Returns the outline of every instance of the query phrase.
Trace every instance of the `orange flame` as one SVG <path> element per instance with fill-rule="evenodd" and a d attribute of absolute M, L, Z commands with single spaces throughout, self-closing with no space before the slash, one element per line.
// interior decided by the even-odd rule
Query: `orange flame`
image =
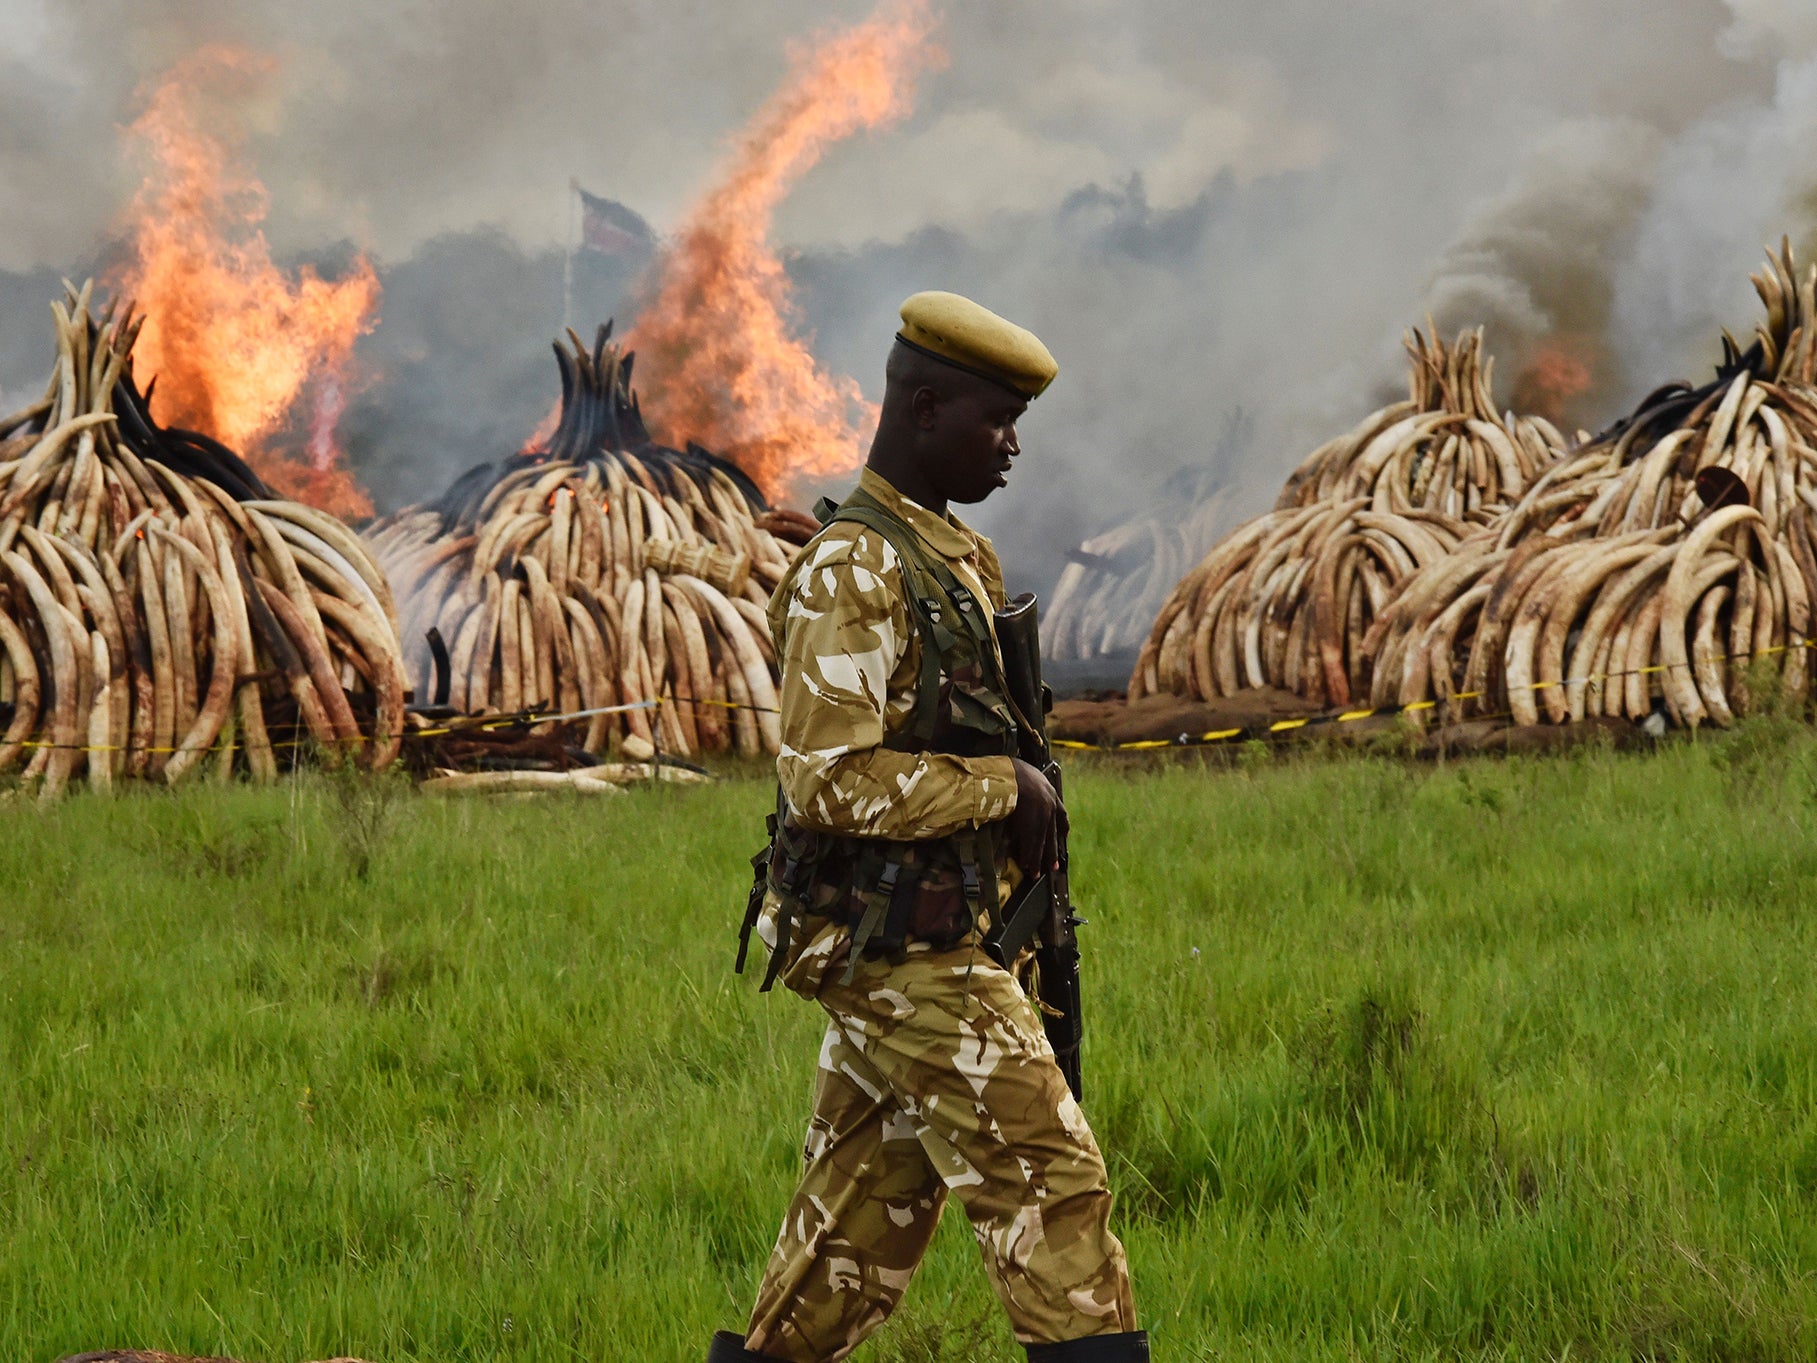
<path fill-rule="evenodd" d="M 934 24 L 921 0 L 887 3 L 869 21 L 794 53 L 790 80 L 756 115 L 740 136 L 731 170 L 693 211 L 662 265 L 655 293 L 631 336 L 654 377 L 644 412 L 673 444 L 690 438 L 735 461 L 771 494 L 781 494 L 799 481 L 850 471 L 862 457 L 860 442 L 877 409 L 864 401 L 855 380 L 823 371 L 796 330 L 789 281 L 766 237 L 777 205 L 831 144 L 860 130 L 885 126 L 908 112 L 914 77 L 943 58 L 930 41 Z"/>
<path fill-rule="evenodd" d="M 562 403 L 558 400 L 552 407 L 517 452 L 520 457 L 526 457 L 546 451 L 549 442 L 558 428 L 562 411 Z"/>
<path fill-rule="evenodd" d="M 1595 390 L 1602 358 L 1595 340 L 1578 333 L 1555 333 L 1541 341 L 1527 359 L 1516 379 L 1514 397 L 1516 410 L 1542 416 L 1556 424 L 1566 424 L 1576 412 L 1576 401 Z"/>
<path fill-rule="evenodd" d="M 306 267 L 290 279 L 273 264 L 261 224 L 269 197 L 201 106 L 206 95 L 233 100 L 251 97 L 275 69 L 271 60 L 231 48 L 210 45 L 174 67 L 148 96 L 145 111 L 128 129 L 153 162 L 133 202 L 132 258 L 117 288 L 135 299 L 147 318 L 134 355 L 139 376 L 156 375 L 155 412 L 161 423 L 200 430 L 239 452 L 277 491 L 344 517 L 371 514 L 371 502 L 341 462 L 333 430 L 343 408 L 353 344 L 373 323 L 379 288 L 375 271 L 362 255 L 344 280 L 328 282 Z M 272 437 L 298 420 L 308 427 L 307 449 L 301 456 L 272 449 Z M 312 401 L 306 418 L 298 411 L 306 396 Z"/>

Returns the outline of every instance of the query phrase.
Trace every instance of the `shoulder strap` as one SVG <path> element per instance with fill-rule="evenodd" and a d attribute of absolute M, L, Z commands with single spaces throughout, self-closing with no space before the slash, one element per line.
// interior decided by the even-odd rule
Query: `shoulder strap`
<path fill-rule="evenodd" d="M 916 602 L 937 602 L 943 597 L 956 613 L 932 611 L 943 653 L 948 651 L 962 631 L 988 663 L 996 657 L 990 602 L 979 602 L 939 556 L 928 552 L 917 531 L 882 502 L 860 487 L 842 504 L 834 505 L 829 498 L 822 498 L 814 510 L 824 526 L 838 520 L 851 520 L 871 528 L 884 537 L 896 551 Z"/>
<path fill-rule="evenodd" d="M 930 561 L 913 529 L 868 493 L 857 489 L 848 500 L 821 518 L 824 524 L 849 520 L 876 532 L 895 550 L 902 573 L 908 608 L 922 643 L 914 707 L 904 734 L 920 747 L 932 742 L 937 729 L 942 660 L 958 640 L 944 622 L 945 615 L 961 613 L 940 578 L 951 574 Z"/>
<path fill-rule="evenodd" d="M 876 532 L 895 550 L 901 570 L 908 609 L 922 645 L 914 708 L 903 731 L 887 742 L 890 747 L 921 751 L 933 746 L 942 729 L 941 698 L 942 668 L 956 672 L 968 663 L 976 666 L 988 693 L 999 698 L 1005 694 L 989 601 L 981 601 L 959 580 L 945 560 L 928 549 L 918 533 L 887 505 L 860 487 L 840 506 L 823 498 L 814 511 L 824 525 L 850 520 Z M 962 727 L 994 738 L 1014 731 L 1014 720 L 1004 705 L 983 703 L 967 690 L 952 689 L 953 720 Z"/>

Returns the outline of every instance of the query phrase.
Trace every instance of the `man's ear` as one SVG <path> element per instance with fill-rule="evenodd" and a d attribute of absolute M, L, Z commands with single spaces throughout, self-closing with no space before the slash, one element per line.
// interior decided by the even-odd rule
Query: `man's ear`
<path fill-rule="evenodd" d="M 914 391 L 910 399 L 910 408 L 917 428 L 924 431 L 932 429 L 936 423 L 939 409 L 943 401 L 941 394 L 931 387 L 923 385 Z"/>

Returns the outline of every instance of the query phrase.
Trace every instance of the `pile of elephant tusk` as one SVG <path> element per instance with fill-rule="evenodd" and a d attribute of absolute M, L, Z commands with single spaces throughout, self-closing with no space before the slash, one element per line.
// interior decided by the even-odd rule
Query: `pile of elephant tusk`
<path fill-rule="evenodd" d="M 1410 360 L 1410 399 L 1379 410 L 1352 430 L 1314 451 L 1289 478 L 1275 510 L 1283 511 L 1366 497 L 1374 514 L 1431 516 L 1453 523 L 1485 524 L 1499 519 L 1540 474 L 1552 466 L 1566 444 L 1560 433 L 1542 418 L 1498 415 L 1492 398 L 1493 361 L 1484 355 L 1481 329 L 1465 332 L 1450 346 L 1415 329 L 1405 341 Z"/>
<path fill-rule="evenodd" d="M 1320 484 L 1352 498 L 1261 518 L 1220 546 L 1182 584 L 1157 622 L 1132 686 L 1210 696 L 1226 694 L 1232 682 L 1285 684 L 1336 704 L 1435 705 L 1448 717 L 1507 716 L 1522 724 L 1658 714 L 1674 725 L 1726 724 L 1758 702 L 1763 683 L 1794 702 L 1806 694 L 1817 558 L 1817 267 L 1800 272 L 1786 242 L 1753 281 L 1767 311 L 1746 351 L 1727 336 L 1717 378 L 1701 389 L 1674 384 L 1658 390 L 1609 430 L 1522 474 L 1511 504 L 1443 527 L 1449 542 L 1419 554 L 1406 534 L 1397 536 L 1413 567 L 1388 581 L 1380 569 L 1391 549 L 1382 542 L 1365 593 L 1365 611 L 1328 561 L 1333 537 L 1358 536 L 1381 510 L 1379 494 L 1364 502 L 1355 479 L 1323 477 Z M 1314 676 L 1303 660 L 1313 652 L 1325 666 Z"/>
<path fill-rule="evenodd" d="M 1496 416 L 1490 396 L 1490 367 L 1483 359 L 1480 332 L 1466 332 L 1451 346 L 1415 331 L 1406 341 L 1411 362 L 1410 399 L 1382 409 L 1312 454 L 1290 478 L 1274 510 L 1235 529 L 1178 583 L 1159 614 L 1135 666 L 1130 697 L 1165 691 L 1209 700 L 1263 685 L 1288 689 L 1324 704 L 1342 706 L 1367 693 L 1371 667 L 1363 646 L 1376 619 L 1410 576 L 1443 561 L 1502 516 L 1559 458 L 1563 438 L 1545 421 Z"/>
<path fill-rule="evenodd" d="M 800 513 L 770 510 L 756 487 L 735 467 L 699 449 L 670 450 L 650 440 L 629 383 L 633 357 L 610 345 L 610 328 L 601 328 L 591 348 L 574 335 L 555 347 L 563 384 L 561 419 L 544 447 L 468 472 L 435 503 L 407 509 L 373 524 L 366 539 L 398 590 L 409 668 L 419 696 L 461 714 L 585 714 L 574 726 L 574 747 L 594 759 L 614 746 L 642 758 L 653 748 L 679 757 L 730 750 L 749 756 L 778 751 L 777 673 L 763 608 L 794 551 L 818 526 Z"/>
<path fill-rule="evenodd" d="M 133 378 L 130 353 L 143 321 L 126 309 L 91 312 L 91 286 L 55 305 L 56 362 L 44 399 L 0 421 L 0 774 L 18 769 L 49 798 L 78 778 L 102 788 L 123 777 L 181 780 L 209 764 L 223 777 L 239 771 L 267 780 L 312 748 L 354 750 L 363 764 L 380 769 L 396 758 L 404 725 L 404 679 L 390 592 L 374 561 L 347 527 L 318 511 L 274 497 L 243 460 L 205 436 L 157 426 Z"/>
<path fill-rule="evenodd" d="M 1166 482 L 1154 507 L 1086 540 L 1069 553 L 1042 619 L 1044 654 L 1052 660 L 1081 661 L 1135 652 L 1147 635 L 1147 627 L 1183 571 L 1198 560 L 1217 542 L 1232 520 L 1230 491 L 1221 468 L 1181 470 Z"/>

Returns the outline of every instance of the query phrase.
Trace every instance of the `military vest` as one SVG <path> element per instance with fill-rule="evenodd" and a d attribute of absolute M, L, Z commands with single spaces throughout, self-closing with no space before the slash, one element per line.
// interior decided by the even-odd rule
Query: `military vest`
<path fill-rule="evenodd" d="M 768 891 L 778 902 L 776 941 L 761 989 L 768 990 L 785 966 L 794 926 L 817 919 L 840 920 L 853 931 L 845 980 L 849 982 L 861 956 L 898 956 L 912 939 L 947 948 L 959 942 L 997 908 L 998 842 L 989 829 L 966 830 L 937 839 L 910 842 L 825 833 L 803 827 L 794 818 L 779 787 L 776 812 L 766 820 L 771 841 L 753 860 L 755 877 L 740 937 L 736 969 L 742 971 L 752 932 Z M 904 728 L 884 740 L 895 751 L 941 753 L 967 757 L 1015 755 L 1018 732 L 1001 672 L 989 600 L 979 601 L 942 558 L 929 551 L 911 526 L 879 500 L 860 488 L 839 506 L 824 498 L 814 509 L 823 526 L 852 520 L 881 536 L 897 554 L 908 611 L 921 651 L 913 707 Z"/>

